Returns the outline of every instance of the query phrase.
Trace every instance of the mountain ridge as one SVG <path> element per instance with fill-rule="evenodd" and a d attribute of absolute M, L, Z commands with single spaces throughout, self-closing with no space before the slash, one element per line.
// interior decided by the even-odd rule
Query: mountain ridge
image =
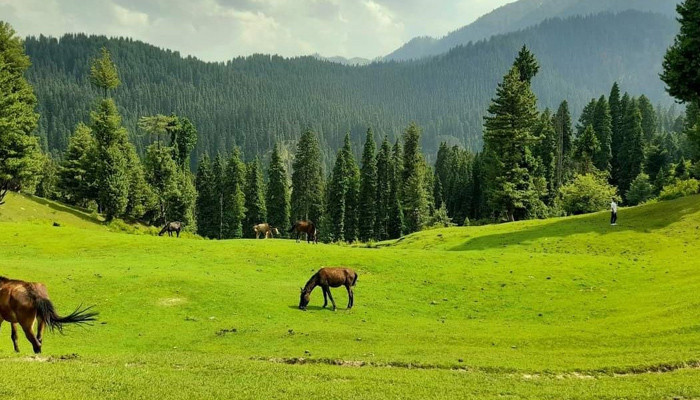
<path fill-rule="evenodd" d="M 667 16 L 674 17 L 677 0 L 666 1 L 650 0 L 520 0 L 500 7 L 489 13 L 482 16 L 472 23 L 451 32 L 440 38 L 421 36 L 414 38 L 382 59 L 386 61 L 404 61 L 432 56 L 444 53 L 456 46 L 487 39 L 493 36 L 518 31 L 538 24 L 548 19 L 555 18 L 565 18 L 575 16 L 584 16 L 609 12 L 618 13 L 630 10 L 659 13 Z"/>

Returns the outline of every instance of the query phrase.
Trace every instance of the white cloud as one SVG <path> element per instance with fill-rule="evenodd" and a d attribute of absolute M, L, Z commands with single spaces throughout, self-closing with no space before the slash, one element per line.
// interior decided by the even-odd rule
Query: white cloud
<path fill-rule="evenodd" d="M 472 21 L 478 16 L 512 0 L 0 0 L 0 18 L 11 23 L 21 35 L 44 34 L 57 36 L 69 32 L 81 32 L 114 36 L 127 36 L 209 60 L 225 60 L 236 56 L 262 52 L 291 56 L 318 53 L 329 56 L 340 55 L 348 57 L 358 56 L 372 58 L 387 54 L 415 36 L 429 35 L 441 36 Z"/>

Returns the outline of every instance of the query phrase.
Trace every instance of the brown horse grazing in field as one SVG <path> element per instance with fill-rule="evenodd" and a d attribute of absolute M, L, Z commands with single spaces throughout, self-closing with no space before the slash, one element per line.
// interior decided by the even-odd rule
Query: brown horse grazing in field
<path fill-rule="evenodd" d="M 162 236 L 167 232 L 170 237 L 172 237 L 172 232 L 176 232 L 176 235 L 179 239 L 179 235 L 182 228 L 182 223 L 180 222 L 170 222 L 165 225 L 159 233 L 159 236 Z"/>
<path fill-rule="evenodd" d="M 17 330 L 17 323 L 21 326 L 27 338 L 33 347 L 34 353 L 41 353 L 44 327 L 48 326 L 52 330 L 57 329 L 62 332 L 63 324 L 83 324 L 95 321 L 98 313 L 90 311 L 92 307 L 82 308 L 78 307 L 74 312 L 67 316 L 60 317 L 49 299 L 47 290 L 45 285 L 41 283 L 32 283 L 0 277 L 0 326 L 4 320 L 11 324 L 11 337 L 15 351 L 19 353 Z M 37 336 L 33 333 L 34 321 L 38 321 Z"/>
<path fill-rule="evenodd" d="M 347 268 L 321 268 L 318 272 L 313 275 L 301 290 L 299 308 L 304 311 L 310 300 L 310 295 L 316 286 L 322 287 L 324 298 L 324 309 L 327 305 L 329 297 L 333 305 L 333 310 L 336 311 L 336 304 L 331 294 L 330 287 L 336 287 L 345 286 L 347 290 L 349 298 L 348 309 L 351 309 L 354 303 L 354 297 L 353 288 L 356 284 L 358 275 L 354 270 Z"/>
<path fill-rule="evenodd" d="M 299 221 L 295 222 L 291 229 L 287 232 L 292 233 L 296 233 L 296 238 L 297 244 L 300 240 L 301 234 L 305 233 L 307 238 L 307 242 L 311 242 L 318 243 L 318 239 L 317 236 L 318 232 L 316 226 L 313 222 L 304 220 Z"/>
<path fill-rule="evenodd" d="M 274 238 L 275 234 L 279 236 L 279 230 L 276 228 L 267 223 L 264 223 L 253 226 L 253 229 L 256 235 L 256 239 L 259 239 L 259 236 L 261 233 L 264 234 L 264 238 L 267 240 L 268 236 Z"/>

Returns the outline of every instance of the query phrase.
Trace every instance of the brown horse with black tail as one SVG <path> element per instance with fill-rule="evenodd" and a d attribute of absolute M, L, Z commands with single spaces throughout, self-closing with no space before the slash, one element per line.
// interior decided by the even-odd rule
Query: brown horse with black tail
<path fill-rule="evenodd" d="M 313 222 L 305 220 L 296 221 L 288 233 L 296 234 L 296 238 L 297 244 L 300 240 L 301 234 L 305 233 L 307 238 L 307 243 L 312 241 L 317 244 L 319 239 L 317 237 L 318 231 L 316 226 Z"/>
<path fill-rule="evenodd" d="M 324 298 L 324 309 L 327 305 L 329 297 L 333 305 L 333 310 L 336 311 L 336 304 L 331 294 L 330 287 L 336 287 L 345 286 L 348 293 L 349 300 L 347 309 L 351 309 L 354 303 L 354 297 L 353 288 L 357 281 L 358 275 L 354 270 L 347 268 L 321 268 L 318 272 L 313 275 L 301 290 L 299 308 L 304 311 L 310 300 L 310 295 L 316 286 L 322 287 Z"/>
<path fill-rule="evenodd" d="M 58 315 L 52 303 L 49 299 L 47 290 L 45 285 L 41 283 L 32 283 L 0 277 L 0 326 L 4 320 L 11 324 L 11 337 L 15 351 L 19 353 L 17 329 L 17 323 L 21 326 L 28 341 L 32 344 L 34 353 L 41 353 L 43 341 L 43 333 L 46 326 L 52 330 L 57 329 L 62 332 L 64 324 L 83 324 L 95 321 L 98 313 L 91 311 L 92 307 L 82 308 L 78 307 L 74 312 L 64 317 Z M 34 325 L 38 320 L 37 335 L 34 334 Z"/>
<path fill-rule="evenodd" d="M 168 223 L 163 227 L 159 233 L 159 236 L 162 236 L 167 232 L 170 237 L 172 237 L 172 233 L 176 231 L 176 235 L 179 239 L 179 235 L 182 228 L 182 223 L 180 222 L 171 222 L 169 223 Z"/>

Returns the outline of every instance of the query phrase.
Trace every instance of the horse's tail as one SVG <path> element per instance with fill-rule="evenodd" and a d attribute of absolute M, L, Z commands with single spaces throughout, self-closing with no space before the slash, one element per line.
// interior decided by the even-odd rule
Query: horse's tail
<path fill-rule="evenodd" d="M 358 274 L 356 273 L 355 272 L 353 281 L 351 285 L 351 286 L 355 286 L 358 278 Z"/>
<path fill-rule="evenodd" d="M 81 306 L 77 307 L 71 314 L 63 317 L 59 316 L 52 303 L 48 298 L 40 297 L 36 297 L 35 302 L 37 312 L 37 316 L 46 323 L 47 326 L 52 330 L 57 329 L 62 332 L 64 324 L 87 324 L 96 320 L 97 312 L 91 311 L 94 306 L 85 307 L 81 309 Z"/>

